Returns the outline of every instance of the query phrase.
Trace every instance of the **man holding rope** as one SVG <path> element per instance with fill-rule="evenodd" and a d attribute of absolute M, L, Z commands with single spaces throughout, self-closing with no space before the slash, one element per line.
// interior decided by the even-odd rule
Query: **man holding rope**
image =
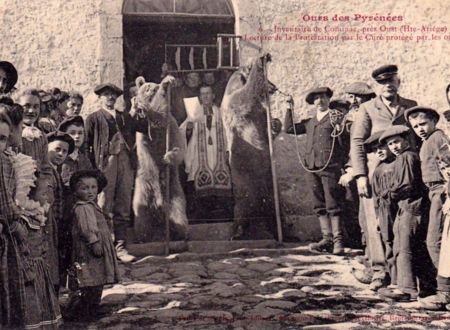
<path fill-rule="evenodd" d="M 339 100 L 333 101 L 330 108 L 330 100 L 333 93 L 329 87 L 319 87 L 309 91 L 306 96 L 306 102 L 314 106 L 316 110 L 316 116 L 293 125 L 292 116 L 292 111 L 288 110 L 285 123 L 286 132 L 290 134 L 306 134 L 306 149 L 304 157 L 304 166 L 307 173 L 307 183 L 312 193 L 314 211 L 319 220 L 322 234 L 322 241 L 310 244 L 310 250 L 314 252 L 331 252 L 338 255 L 344 252 L 342 229 L 342 207 L 345 194 L 343 187 L 338 184 L 342 169 L 347 159 L 348 151 L 348 135 L 344 126 L 340 127 L 341 123 L 334 120 L 337 113 L 341 115 L 349 109 L 349 103 Z"/>

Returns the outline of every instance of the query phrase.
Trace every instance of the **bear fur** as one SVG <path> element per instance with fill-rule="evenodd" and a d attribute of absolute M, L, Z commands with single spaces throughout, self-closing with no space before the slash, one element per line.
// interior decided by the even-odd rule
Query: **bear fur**
<path fill-rule="evenodd" d="M 227 138 L 229 152 L 233 191 L 235 203 L 234 210 L 234 239 L 240 239 L 249 237 L 253 239 L 274 237 L 275 222 L 271 165 L 269 149 L 269 139 L 267 129 L 267 94 L 271 85 L 264 77 L 263 63 L 270 59 L 269 54 L 264 56 L 252 59 L 249 65 L 233 73 L 226 87 L 221 107 L 225 130 Z"/>
<path fill-rule="evenodd" d="M 166 76 L 160 84 L 148 82 L 142 77 L 136 78 L 137 94 L 132 103 L 132 111 L 138 111 L 139 115 L 147 117 L 148 123 L 148 134 L 138 134 L 136 140 L 138 167 L 135 182 L 135 191 L 133 201 L 133 209 L 135 216 L 135 233 L 137 241 L 147 241 L 153 239 L 160 239 L 164 231 L 165 206 L 167 207 L 170 221 L 170 232 L 172 240 L 182 240 L 187 239 L 188 221 L 186 214 L 186 203 L 184 193 L 179 178 L 178 168 L 184 157 L 184 144 L 174 117 L 168 111 L 168 101 L 167 92 L 169 85 L 174 83 L 175 79 L 171 76 Z M 169 189 L 167 192 L 167 175 L 169 175 Z M 166 146 L 166 135 L 169 140 L 169 147 Z M 166 134 L 166 122 L 168 129 Z"/>

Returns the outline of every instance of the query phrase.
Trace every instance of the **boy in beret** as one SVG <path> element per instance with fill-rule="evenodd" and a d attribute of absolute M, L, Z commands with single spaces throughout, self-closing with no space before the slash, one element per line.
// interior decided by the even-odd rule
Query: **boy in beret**
<path fill-rule="evenodd" d="M 305 166 L 307 173 L 307 181 L 311 191 L 314 211 L 318 217 L 322 233 L 322 240 L 317 243 L 310 244 L 310 249 L 315 252 L 330 252 L 341 255 L 344 251 L 342 232 L 342 208 L 344 192 L 338 181 L 343 167 L 347 159 L 348 151 L 346 140 L 348 136 L 344 129 L 340 135 L 333 127 L 339 125 L 337 121 L 333 124 L 330 115 L 330 99 L 333 93 L 329 87 L 319 87 L 309 91 L 306 96 L 306 102 L 314 106 L 316 110 L 316 116 L 296 124 L 292 125 L 292 110 L 288 110 L 285 121 L 286 132 L 290 134 L 306 134 L 306 149 L 304 157 Z"/>
<path fill-rule="evenodd" d="M 443 224 L 444 219 L 442 209 L 445 198 L 445 181 L 439 169 L 437 158 L 439 150 L 443 145 L 449 143 L 449 139 L 442 130 L 435 128 L 440 116 L 436 110 L 428 107 L 416 106 L 405 111 L 405 117 L 411 126 L 416 135 L 423 141 L 419 152 L 421 163 L 422 179 L 428 189 L 428 195 L 431 203 L 429 217 L 429 222 L 426 241 L 428 251 L 436 271 L 439 264 L 439 257 L 442 234 Z M 450 303 L 450 279 L 437 276 L 437 294 L 420 300 L 423 308 L 430 309 L 438 309 L 446 304 Z"/>
<path fill-rule="evenodd" d="M 130 262 L 136 259 L 131 256 L 125 248 L 127 229 L 130 223 L 132 195 L 135 173 L 137 166 L 136 158 L 135 141 L 136 131 L 147 133 L 148 126 L 146 118 L 131 117 L 129 113 L 117 111 L 114 106 L 118 97 L 122 94 L 122 90 L 113 84 L 108 84 L 97 85 L 94 91 L 99 96 L 100 109 L 90 114 L 85 120 L 86 140 L 89 154 L 92 164 L 104 173 L 108 181 L 108 185 L 99 197 L 99 205 L 113 222 L 117 253 L 118 258 L 123 262 Z"/>
<path fill-rule="evenodd" d="M 392 209 L 396 214 L 393 226 L 393 260 L 396 271 L 396 287 L 382 288 L 378 290 L 379 295 L 386 298 L 401 301 L 415 300 L 418 296 L 417 277 L 419 278 L 421 290 L 425 290 L 429 283 L 424 282 L 424 272 L 429 269 L 420 269 L 424 262 L 422 255 L 426 249 L 422 244 L 426 228 L 426 218 L 422 213 L 426 207 L 425 188 L 421 178 L 420 159 L 416 152 L 411 151 L 408 140 L 409 128 L 402 125 L 395 125 L 388 128 L 381 136 L 378 142 L 386 144 L 391 152 L 396 157 L 392 164 L 392 172 L 387 189 L 382 192 L 389 201 L 384 207 L 398 207 L 398 210 Z"/>
<path fill-rule="evenodd" d="M 48 214 L 48 219 L 44 233 L 49 246 L 48 253 L 45 255 L 46 261 L 49 266 L 50 273 L 53 284 L 57 293 L 59 292 L 60 278 L 60 274 L 64 274 L 64 269 L 60 269 L 60 260 L 64 259 L 64 254 L 65 248 L 64 243 L 64 239 L 67 235 L 68 228 L 64 224 L 63 214 L 64 206 L 63 183 L 58 169 L 64 162 L 68 154 L 72 153 L 74 149 L 74 143 L 72 138 L 68 135 L 58 131 L 47 134 L 48 146 L 48 158 L 52 168 L 52 176 L 50 182 L 50 187 L 49 198 L 50 208 Z"/>

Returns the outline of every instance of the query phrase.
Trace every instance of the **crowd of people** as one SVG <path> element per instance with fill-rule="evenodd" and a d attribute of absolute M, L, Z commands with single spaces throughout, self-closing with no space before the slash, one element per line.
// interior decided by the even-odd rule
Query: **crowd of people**
<path fill-rule="evenodd" d="M 436 126 L 441 116 L 436 110 L 400 96 L 398 92 L 400 85 L 397 65 L 385 65 L 372 71 L 375 91 L 363 82 L 352 83 L 344 89 L 348 99 L 331 100 L 334 91 L 327 87 L 314 88 L 307 93 L 306 101 L 316 109 L 316 116 L 294 124 L 292 120 L 292 111 L 288 110 L 285 122 L 287 134 L 306 134 L 306 147 L 303 155 L 307 181 L 311 194 L 314 211 L 318 218 L 323 238 L 319 242 L 310 244 L 310 248 L 313 252 L 344 254 L 344 234 L 350 215 L 344 212 L 345 189 L 353 189 L 359 198 L 359 209 L 358 218 L 365 247 L 365 256 L 358 259 L 365 267 L 361 269 L 353 269 L 353 274 L 357 280 L 368 285 L 382 297 L 391 301 L 411 301 L 418 300 L 422 308 L 430 310 L 450 309 L 450 284 L 448 254 L 450 216 L 449 211 L 450 146 L 448 136 Z M 450 85 L 445 89 L 448 101 Z"/>
<path fill-rule="evenodd" d="M 132 105 L 131 111 L 117 111 L 115 102 L 124 92 L 112 83 L 97 85 L 94 90 L 98 97 L 98 109 L 82 118 L 83 96 L 79 93 L 62 91 L 57 88 L 47 91 L 35 89 L 15 90 L 18 74 L 13 64 L 0 60 L 0 321 L 3 327 L 58 328 L 64 318 L 96 317 L 104 285 L 119 282 L 118 261 L 126 263 L 136 260 L 126 249 L 127 229 L 131 223 L 133 187 L 136 170 L 136 133 L 149 134 L 149 121 Z M 288 109 L 285 124 L 286 133 L 306 134 L 306 145 L 303 160 L 314 209 L 320 224 L 323 239 L 309 246 L 313 252 L 343 255 L 348 214 L 344 210 L 345 189 L 357 196 L 358 218 L 366 255 L 359 259 L 366 268 L 353 270 L 354 277 L 389 300 L 408 301 L 418 299 L 424 309 L 442 309 L 450 305 L 450 269 L 447 247 L 450 243 L 448 183 L 450 176 L 450 143 L 445 133 L 436 126 L 440 118 L 438 111 L 399 96 L 400 79 L 397 65 L 385 65 L 372 72 L 376 90 L 361 82 L 352 83 L 345 89 L 348 99 L 332 99 L 333 91 L 327 87 L 314 88 L 307 93 L 305 101 L 316 109 L 316 115 L 297 124 L 293 123 L 292 109 Z M 174 87 L 171 108 L 185 142 L 184 170 L 188 212 L 203 212 L 199 217 L 215 217 L 217 209 L 232 218 L 232 192 L 225 134 L 219 106 L 225 85 L 208 72 L 202 80 L 197 72 L 185 76 L 185 83 Z M 62 310 L 58 301 L 61 289 L 69 289 L 69 300 Z"/>
<path fill-rule="evenodd" d="M 132 220 L 132 201 L 134 180 L 137 168 L 136 133 L 149 134 L 149 122 L 133 104 L 130 112 L 118 108 L 116 102 L 124 91 L 110 82 L 96 86 L 94 92 L 98 97 L 98 108 L 83 118 L 81 114 L 84 100 L 80 93 L 60 91 L 57 87 L 47 91 L 38 89 L 15 89 L 19 74 L 13 64 L 6 61 L 0 61 L 0 314 L 0 323 L 5 327 L 22 328 L 57 328 L 63 319 L 92 318 L 97 313 L 104 285 L 119 282 L 118 261 L 128 263 L 136 260 L 126 249 L 127 230 Z M 205 72 L 202 77 L 197 73 L 189 73 L 173 89 L 173 115 L 181 125 L 180 132 L 185 138 L 187 153 L 184 158 L 185 188 L 189 196 L 188 205 L 198 205 L 206 199 L 212 214 L 216 205 L 219 209 L 225 204 L 226 217 L 232 217 L 230 172 L 226 160 L 226 142 L 218 105 L 225 87 L 222 81 L 216 81 L 214 72 Z M 189 116 L 189 106 L 183 100 L 188 97 L 198 98 L 199 102 L 190 111 L 197 112 L 196 119 Z M 210 170 L 213 184 L 200 184 L 199 171 Z M 69 301 L 61 309 L 58 300 L 61 290 L 69 290 Z M 137 91 L 130 87 L 131 97 Z M 190 207 L 191 213 L 200 207 Z"/>

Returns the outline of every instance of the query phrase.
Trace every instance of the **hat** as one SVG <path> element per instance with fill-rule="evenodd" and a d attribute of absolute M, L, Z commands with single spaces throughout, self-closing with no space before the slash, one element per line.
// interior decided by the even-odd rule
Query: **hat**
<path fill-rule="evenodd" d="M 62 132 L 66 132 L 66 131 L 70 125 L 74 125 L 84 127 L 84 121 L 82 117 L 77 115 L 73 116 L 71 116 L 65 119 L 59 124 L 58 129 L 58 130 Z"/>
<path fill-rule="evenodd" d="M 69 147 L 68 150 L 68 154 L 74 153 L 73 152 L 75 147 L 74 142 L 71 136 L 63 132 L 57 131 L 52 132 L 47 134 L 48 143 L 50 143 L 54 141 L 62 141 L 68 143 Z"/>
<path fill-rule="evenodd" d="M 380 143 L 384 143 L 385 140 L 391 137 L 399 135 L 402 136 L 407 134 L 411 131 L 410 130 L 407 126 L 401 125 L 394 125 L 390 127 L 383 132 L 380 137 L 379 140 Z"/>
<path fill-rule="evenodd" d="M 348 111 L 350 107 L 350 102 L 347 101 L 342 99 L 335 99 L 330 102 L 329 107 L 331 109 L 336 109 Z"/>
<path fill-rule="evenodd" d="M 100 95 L 103 91 L 108 89 L 114 92 L 117 96 L 121 96 L 123 93 L 122 89 L 111 83 L 104 83 L 106 84 L 101 84 L 96 86 L 94 90 L 94 93 L 98 95 Z"/>
<path fill-rule="evenodd" d="M 107 184 L 107 180 L 105 176 L 100 170 L 96 169 L 90 169 L 88 170 L 82 170 L 74 172 L 70 178 L 69 183 L 69 185 L 72 191 L 74 191 L 77 183 L 82 179 L 85 178 L 96 178 L 98 186 L 98 193 L 99 193 L 105 188 Z"/>
<path fill-rule="evenodd" d="M 368 152 L 374 145 L 378 145 L 380 144 L 379 139 L 381 136 L 381 135 L 386 131 L 382 130 L 374 133 L 368 138 L 364 141 L 364 147 Z"/>
<path fill-rule="evenodd" d="M 5 91 L 7 93 L 12 89 L 17 82 L 18 78 L 18 74 L 16 69 L 13 64 L 7 61 L 0 61 L 0 68 L 5 71 L 7 78 L 7 87 Z"/>
<path fill-rule="evenodd" d="M 414 113 L 419 112 L 425 112 L 429 113 L 435 118 L 436 122 L 438 121 L 440 117 L 439 113 L 435 110 L 429 107 L 419 106 L 415 106 L 413 107 L 408 109 L 404 111 L 404 116 L 407 122 L 409 122 L 409 116 Z"/>
<path fill-rule="evenodd" d="M 313 104 L 314 102 L 314 97 L 316 94 L 320 94 L 324 93 L 327 94 L 328 97 L 331 98 L 333 94 L 333 92 L 330 88 L 326 87 L 317 87 L 319 88 L 314 88 L 309 90 L 306 95 L 305 99 L 308 104 Z"/>
<path fill-rule="evenodd" d="M 376 69 L 372 72 L 372 78 L 379 82 L 390 78 L 398 73 L 398 67 L 395 65 L 389 64 L 391 65 L 384 65 Z"/>
<path fill-rule="evenodd" d="M 345 88 L 345 92 L 349 94 L 362 95 L 375 95 L 374 91 L 373 91 L 369 85 L 363 82 L 355 82 L 349 85 Z"/>

